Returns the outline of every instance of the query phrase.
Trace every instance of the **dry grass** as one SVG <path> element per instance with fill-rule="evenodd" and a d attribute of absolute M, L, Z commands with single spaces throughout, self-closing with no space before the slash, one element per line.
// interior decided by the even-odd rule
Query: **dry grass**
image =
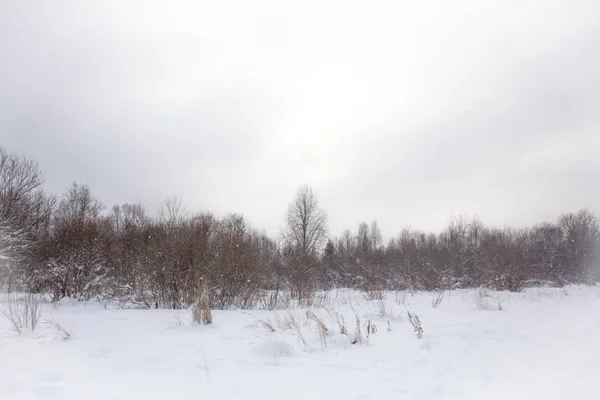
<path fill-rule="evenodd" d="M 474 296 L 474 301 L 475 305 L 478 310 L 489 310 L 493 308 L 491 303 L 492 297 L 487 289 L 483 288 L 478 288 Z"/>
<path fill-rule="evenodd" d="M 324 308 L 328 306 L 330 302 L 329 293 L 325 291 L 315 291 L 303 298 L 298 302 L 298 306 L 304 308 Z"/>
<path fill-rule="evenodd" d="M 416 314 L 412 314 L 407 309 L 407 313 L 409 321 L 413 327 L 413 329 L 418 339 L 422 338 L 424 332 L 422 328 L 420 319 Z"/>
<path fill-rule="evenodd" d="M 315 322 L 320 330 L 326 333 L 327 331 L 328 333 L 328 329 L 321 319 L 315 314 L 312 312 L 307 312 L 307 316 Z"/>
<path fill-rule="evenodd" d="M 300 326 L 295 315 L 289 310 L 283 318 L 277 317 L 277 323 L 279 328 L 283 330 L 290 330 L 294 332 L 298 339 L 300 343 L 302 343 L 305 348 L 309 349 L 310 347 L 303 334 L 302 333 Z"/>
<path fill-rule="evenodd" d="M 282 310 L 300 308 L 325 308 L 332 302 L 328 291 L 311 291 L 307 292 L 300 297 L 294 295 L 288 290 L 278 290 L 266 291 L 267 290 L 261 292 L 257 299 L 258 308 L 265 310 Z"/>
<path fill-rule="evenodd" d="M 337 312 L 332 312 L 331 310 L 327 310 L 327 311 L 332 318 L 336 320 L 339 330 L 342 335 L 347 335 L 348 333 L 346 326 L 345 321 L 343 316 Z"/>
<path fill-rule="evenodd" d="M 290 292 L 288 291 L 271 290 L 262 292 L 259 298 L 259 309 L 270 310 L 283 309 L 290 308 L 292 304 L 292 300 Z"/>
<path fill-rule="evenodd" d="M 364 338 L 362 333 L 360 317 L 357 313 L 355 313 L 356 323 L 354 339 L 350 342 L 353 344 L 361 344 L 364 342 Z"/>
<path fill-rule="evenodd" d="M 364 296 L 367 301 L 378 300 L 384 300 L 385 298 L 385 291 L 381 290 L 373 289 L 369 289 L 364 292 Z"/>
<path fill-rule="evenodd" d="M 395 292 L 396 303 L 400 305 L 404 305 L 406 304 L 407 292 L 405 291 L 397 292 L 399 291 Z"/>
<path fill-rule="evenodd" d="M 368 336 L 372 335 L 370 334 L 375 334 L 377 331 L 377 327 L 375 323 L 374 323 L 370 320 L 368 320 L 366 325 L 367 335 Z"/>
<path fill-rule="evenodd" d="M 205 325 L 212 324 L 213 320 L 212 311 L 210 308 L 207 300 L 197 300 L 192 307 L 192 313 L 194 322 L 203 324 Z"/>
<path fill-rule="evenodd" d="M 433 293 L 432 304 L 433 308 L 437 308 L 442 302 L 444 298 L 445 294 L 445 290 L 441 289 L 442 290 L 435 290 Z"/>
<path fill-rule="evenodd" d="M 2 313 L 7 319 L 13 328 L 20 334 L 23 329 L 31 329 L 31 331 L 35 331 L 40 321 L 41 315 L 41 296 L 33 294 L 28 294 L 20 299 L 14 295 L 9 295 L 7 298 L 7 309 L 2 311 Z"/>
<path fill-rule="evenodd" d="M 213 323 L 213 318 L 212 311 L 210 306 L 209 293 L 208 287 L 204 283 L 197 291 L 196 295 L 196 299 L 192 307 L 192 316 L 194 322 L 203 324 L 208 325 Z"/>
<path fill-rule="evenodd" d="M 210 380 L 210 374 L 206 357 L 203 347 L 199 350 L 203 353 L 202 354 L 204 360 L 205 372 L 206 378 L 209 382 Z"/>
<path fill-rule="evenodd" d="M 171 323 L 168 324 L 167 328 L 171 329 L 176 328 L 180 328 L 184 326 L 184 322 L 182 321 L 181 316 L 180 314 L 176 314 L 173 318 Z"/>
<path fill-rule="evenodd" d="M 500 297 L 492 296 L 488 289 L 482 288 L 478 288 L 474 295 L 473 300 L 475 307 L 479 310 L 492 310 L 496 309 L 502 311 L 503 307 Z"/>
<path fill-rule="evenodd" d="M 335 297 L 336 303 L 339 306 L 337 307 L 351 305 L 352 303 L 352 299 L 351 294 L 347 293 L 345 295 L 339 296 L 339 292 L 337 292 Z"/>
<path fill-rule="evenodd" d="M 70 339 L 72 337 L 72 333 L 76 325 L 75 319 L 71 324 L 71 326 L 69 330 L 67 330 L 61 325 L 59 320 L 52 317 L 50 319 L 46 319 L 45 322 L 47 325 L 59 332 L 63 339 L 66 340 Z"/>
<path fill-rule="evenodd" d="M 291 320 L 293 318 L 295 318 L 292 313 L 288 311 L 288 313 L 282 317 L 278 315 L 276 315 L 276 320 L 278 328 L 282 330 L 286 330 L 293 329 L 293 326 Z"/>
<path fill-rule="evenodd" d="M 367 320 L 366 325 L 365 323 L 366 335 L 366 345 L 369 346 L 370 341 L 370 337 L 371 335 L 376 333 L 377 331 L 377 327 L 371 320 Z"/>
<path fill-rule="evenodd" d="M 203 306 L 200 311 L 200 318 L 203 324 L 208 325 L 208 324 L 212 324 L 213 322 L 212 310 L 206 306 Z"/>
<path fill-rule="evenodd" d="M 275 327 L 274 329 L 273 325 L 270 320 L 260 320 L 256 323 L 259 324 L 265 328 L 265 329 L 270 331 L 271 332 L 275 332 Z"/>
<path fill-rule="evenodd" d="M 307 317 L 311 320 L 315 322 L 318 328 L 320 340 L 322 348 L 328 347 L 327 346 L 327 340 L 328 328 L 318 316 L 312 312 L 307 312 Z"/>
<path fill-rule="evenodd" d="M 378 303 L 378 315 L 383 318 L 386 314 L 386 309 L 384 301 L 381 299 L 379 299 L 377 305 Z"/>

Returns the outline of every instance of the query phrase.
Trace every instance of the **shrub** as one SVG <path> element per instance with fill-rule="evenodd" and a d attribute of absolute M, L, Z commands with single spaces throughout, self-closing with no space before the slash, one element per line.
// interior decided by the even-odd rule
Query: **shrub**
<path fill-rule="evenodd" d="M 13 328 L 20 334 L 22 329 L 30 328 L 33 332 L 35 330 L 40 320 L 41 314 L 41 296 L 33 294 L 27 294 L 21 299 L 14 295 L 9 295 L 7 298 L 8 309 L 1 312 L 8 320 Z"/>

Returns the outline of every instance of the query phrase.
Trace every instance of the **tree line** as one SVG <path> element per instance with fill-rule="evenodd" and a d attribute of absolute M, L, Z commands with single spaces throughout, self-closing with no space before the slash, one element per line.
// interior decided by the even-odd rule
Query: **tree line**
<path fill-rule="evenodd" d="M 220 218 L 209 212 L 191 214 L 184 212 L 180 199 L 173 197 L 166 200 L 157 215 L 150 215 L 141 204 L 116 205 L 108 210 L 93 194 L 87 185 L 74 184 L 59 197 L 45 191 L 42 171 L 34 160 L 10 153 L 0 146 L 0 286 L 5 290 L 51 293 L 55 301 L 68 297 L 87 299 L 101 297 L 127 300 L 146 307 L 182 308 L 191 305 L 201 292 L 213 308 L 276 306 L 282 292 L 301 302 L 311 302 L 318 290 L 344 287 L 373 292 L 402 289 L 427 290 L 486 286 L 492 289 L 518 291 L 525 285 L 542 284 L 592 283 L 600 279 L 600 227 L 596 216 L 587 210 L 562 215 L 555 221 L 524 229 L 486 227 L 478 219 L 456 218 L 439 234 L 405 229 L 385 244 L 377 222 L 361 222 L 355 231 L 346 230 L 338 237 L 328 236 L 327 214 L 320 208 L 316 194 L 309 186 L 300 187 L 284 218 L 285 228 L 279 237 L 271 237 L 250 225 L 243 215 L 233 214 Z"/>

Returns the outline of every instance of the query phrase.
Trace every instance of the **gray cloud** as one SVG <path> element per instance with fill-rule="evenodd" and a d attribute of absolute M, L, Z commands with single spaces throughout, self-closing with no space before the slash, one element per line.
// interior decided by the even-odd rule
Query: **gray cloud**
<path fill-rule="evenodd" d="M 430 0 L 414 5 L 385 1 L 369 4 L 330 1 L 292 6 L 272 1 L 223 4 L 178 1 L 172 2 L 26 2 L 0 5 L 0 85 L 0 143 L 10 151 L 29 154 L 40 162 L 51 190 L 61 192 L 74 180 L 88 183 L 105 203 L 141 202 L 154 211 L 167 194 L 180 194 L 189 210 L 242 211 L 254 224 L 275 234 L 297 185 L 313 184 L 329 214 L 334 235 L 362 220 L 378 219 L 385 234 L 392 235 L 405 225 L 438 230 L 455 214 L 479 215 L 486 223 L 522 226 L 585 207 L 598 211 L 600 191 L 592 184 L 600 179 L 600 122 L 600 56 L 598 52 L 600 6 L 591 1 L 508 1 L 500 3 L 466 0 L 451 3 Z"/>

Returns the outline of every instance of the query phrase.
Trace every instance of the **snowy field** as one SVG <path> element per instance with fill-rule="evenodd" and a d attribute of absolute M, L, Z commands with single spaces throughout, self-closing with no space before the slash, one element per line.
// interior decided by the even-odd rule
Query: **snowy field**
<path fill-rule="evenodd" d="M 190 310 L 148 310 L 122 309 L 116 304 L 64 301 L 57 305 L 43 304 L 42 321 L 34 332 L 25 330 L 18 336 L 4 316 L 0 315 L 0 400 L 36 399 L 86 400 L 137 399 L 367 399 L 478 399 L 598 399 L 597 379 L 600 375 L 600 287 L 571 286 L 563 289 L 530 289 L 521 293 L 487 292 L 472 290 L 447 292 L 437 309 L 432 306 L 433 293 L 388 293 L 385 301 L 367 300 L 361 292 L 331 291 L 322 307 L 271 311 L 214 311 L 214 324 L 206 326 L 192 323 Z M 421 318 L 424 335 L 417 339 L 407 316 L 407 309 Z M 360 320 L 362 342 L 355 343 L 357 314 Z M 367 324 L 369 320 L 377 326 L 377 332 L 367 336 Z M 71 336 L 67 339 L 50 320 L 60 324 Z M 7 297 L 0 294 L 0 309 L 8 309 Z M 342 317 L 347 335 L 340 334 Z"/>

